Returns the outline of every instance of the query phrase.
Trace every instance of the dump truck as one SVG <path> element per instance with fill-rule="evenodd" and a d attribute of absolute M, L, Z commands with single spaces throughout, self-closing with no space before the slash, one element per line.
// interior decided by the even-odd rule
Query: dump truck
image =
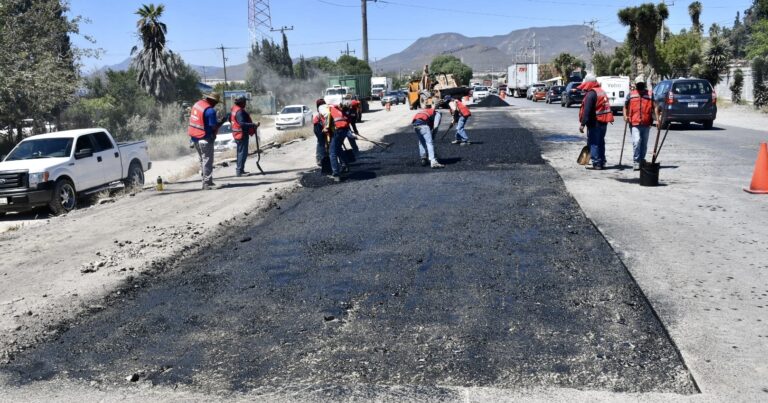
<path fill-rule="evenodd" d="M 359 119 L 361 119 L 363 112 L 368 112 L 369 108 L 369 102 L 371 99 L 371 75 L 354 75 L 328 76 L 328 88 L 324 91 L 323 96 L 326 102 L 330 104 L 337 104 L 344 100 L 349 100 L 356 99 L 360 101 Z"/>
<path fill-rule="evenodd" d="M 460 86 L 457 80 L 450 74 L 440 73 L 435 75 L 434 81 L 429 72 L 429 65 L 425 65 L 420 79 L 409 82 L 408 89 L 408 101 L 411 109 L 423 108 L 430 104 L 437 108 L 444 106 L 443 98 L 448 95 L 454 98 L 462 98 L 469 95 L 470 89 L 465 86 Z"/>

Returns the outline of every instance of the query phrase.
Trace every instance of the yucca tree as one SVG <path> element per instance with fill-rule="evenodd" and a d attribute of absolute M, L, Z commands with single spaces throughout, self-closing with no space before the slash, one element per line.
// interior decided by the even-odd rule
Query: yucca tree
<path fill-rule="evenodd" d="M 174 93 L 174 81 L 176 77 L 176 63 L 172 53 L 166 47 L 167 26 L 159 20 L 166 6 L 161 5 L 148 4 L 138 9 L 135 14 L 141 17 L 137 22 L 138 35 L 142 43 L 142 48 L 132 47 L 131 56 L 135 55 L 132 63 L 137 72 L 137 80 L 140 86 L 152 96 L 162 101 L 167 102 L 172 100 Z"/>
<path fill-rule="evenodd" d="M 656 38 L 662 28 L 663 21 L 667 19 L 669 15 L 669 11 L 665 4 L 654 5 L 653 3 L 646 3 L 636 7 L 629 7 L 622 9 L 618 12 L 618 17 L 621 24 L 629 27 L 627 38 L 627 43 L 636 62 L 633 66 L 633 75 L 637 75 L 643 71 L 643 64 L 646 63 L 653 69 L 648 77 L 654 76 L 655 72 L 660 70 L 660 61 L 657 55 L 656 42 Z"/>
<path fill-rule="evenodd" d="M 693 1 L 688 7 L 689 16 L 690 16 L 692 24 L 692 30 L 698 34 L 701 34 L 703 30 L 703 26 L 700 22 L 700 19 L 703 7 L 699 1 Z"/>

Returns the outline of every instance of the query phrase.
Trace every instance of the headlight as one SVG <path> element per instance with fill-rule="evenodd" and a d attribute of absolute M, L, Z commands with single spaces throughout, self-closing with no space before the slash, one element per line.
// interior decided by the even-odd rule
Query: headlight
<path fill-rule="evenodd" d="M 49 172 L 45 171 L 47 172 L 34 173 L 30 173 L 29 176 L 29 181 L 28 186 L 31 188 L 36 187 L 38 184 L 46 182 L 49 180 Z"/>

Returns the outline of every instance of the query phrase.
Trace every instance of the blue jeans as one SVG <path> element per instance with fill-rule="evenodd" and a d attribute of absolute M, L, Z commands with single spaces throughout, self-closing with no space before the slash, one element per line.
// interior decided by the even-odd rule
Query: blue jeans
<path fill-rule="evenodd" d="M 350 144 L 350 146 L 353 151 L 358 152 L 359 150 L 359 148 L 356 142 L 353 132 L 348 130 L 347 138 Z"/>
<path fill-rule="evenodd" d="M 467 134 L 465 130 L 465 126 L 468 119 L 468 117 L 459 116 L 458 121 L 456 128 L 456 139 L 462 141 L 468 141 L 469 139 Z"/>
<path fill-rule="evenodd" d="M 418 125 L 414 127 L 415 131 L 418 136 L 419 150 L 419 154 L 422 159 L 427 158 L 432 162 L 437 162 L 434 151 L 432 132 L 428 125 Z"/>
<path fill-rule="evenodd" d="M 633 162 L 638 163 L 642 160 L 644 160 L 647 152 L 647 145 L 649 136 L 650 126 L 631 126 L 631 132 L 634 152 L 633 157 Z"/>
<path fill-rule="evenodd" d="M 316 161 L 319 165 L 326 156 L 326 138 L 324 133 L 318 134 L 316 131 L 315 134 L 317 139 L 316 154 Z"/>
<path fill-rule="evenodd" d="M 245 170 L 245 165 L 248 154 L 248 149 L 249 139 L 247 134 L 243 134 L 243 138 L 240 140 L 235 140 L 237 145 L 237 155 L 236 170 L 236 174 L 242 174 Z"/>
<path fill-rule="evenodd" d="M 594 128 L 587 127 L 588 144 L 590 147 L 591 160 L 593 166 L 603 166 L 606 164 L 605 149 L 605 138 L 607 130 L 607 124 L 601 123 L 597 123 Z"/>
<path fill-rule="evenodd" d="M 342 157 L 342 145 L 347 136 L 349 129 L 336 129 L 331 140 L 330 148 L 329 152 L 332 171 L 332 175 L 336 176 L 340 174 L 341 166 L 340 158 Z"/>

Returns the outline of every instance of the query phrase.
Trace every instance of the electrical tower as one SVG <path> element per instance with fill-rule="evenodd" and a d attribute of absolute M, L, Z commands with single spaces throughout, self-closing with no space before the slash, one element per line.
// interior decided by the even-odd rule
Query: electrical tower
<path fill-rule="evenodd" d="M 259 34 L 264 35 L 272 29 L 271 14 L 269 0 L 248 0 L 248 21 L 251 44 L 257 43 Z"/>

